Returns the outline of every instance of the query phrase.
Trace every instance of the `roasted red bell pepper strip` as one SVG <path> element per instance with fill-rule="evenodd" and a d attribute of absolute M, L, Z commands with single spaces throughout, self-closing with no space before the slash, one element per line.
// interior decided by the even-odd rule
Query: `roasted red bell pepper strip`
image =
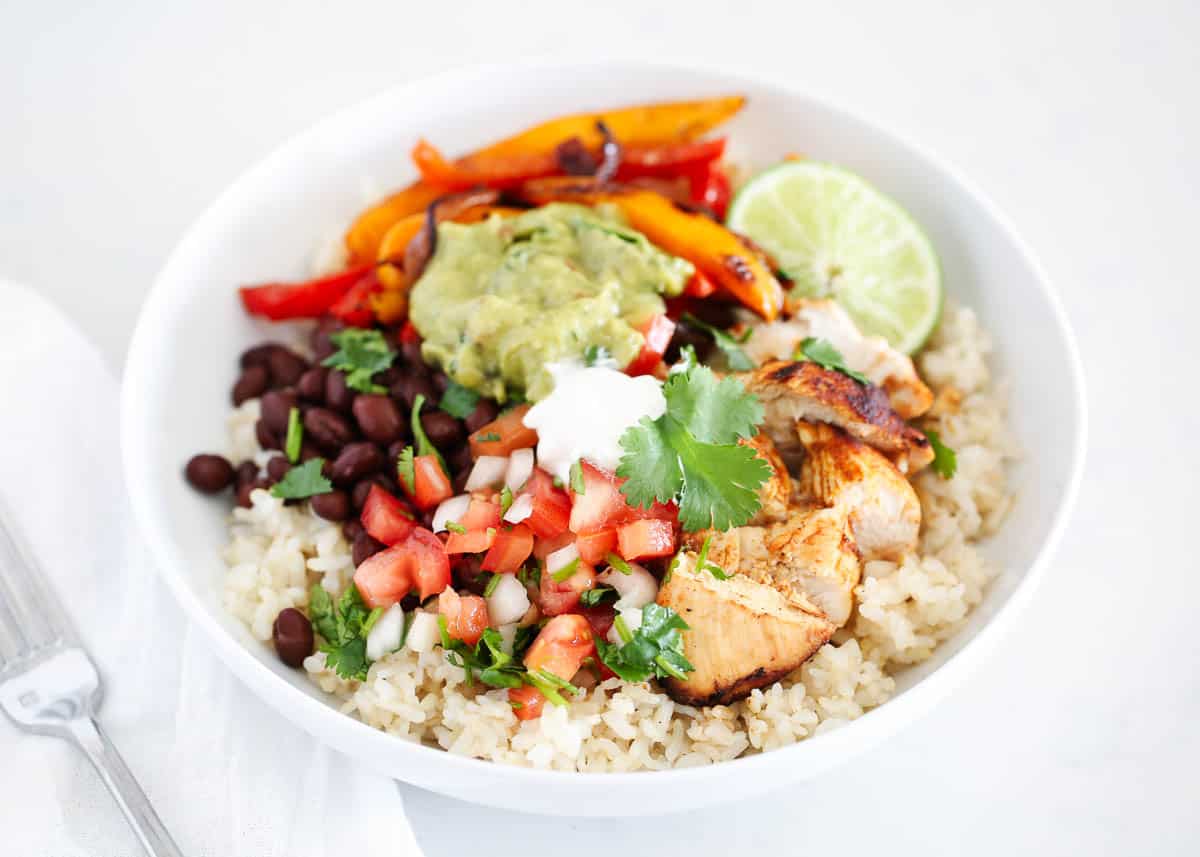
<path fill-rule="evenodd" d="M 622 181 L 642 177 L 670 177 L 690 174 L 703 170 L 710 164 L 723 156 L 726 145 L 726 138 L 715 138 L 710 140 L 655 146 L 629 146 L 624 148 L 620 165 L 617 172 L 617 179 Z"/>
<path fill-rule="evenodd" d="M 239 293 L 246 310 L 252 314 L 264 316 L 272 320 L 282 320 L 302 318 L 315 318 L 326 312 L 362 278 L 373 269 L 374 263 L 357 266 L 335 274 L 300 283 L 271 283 L 240 288 Z"/>
<path fill-rule="evenodd" d="M 717 292 L 717 287 L 715 283 L 702 272 L 697 270 L 685 287 L 684 294 L 689 297 L 700 298 L 706 298 Z"/>
<path fill-rule="evenodd" d="M 723 167 L 718 162 L 710 162 L 690 176 L 692 202 L 709 210 L 720 220 L 724 220 L 732 194 L 731 182 Z"/>
<path fill-rule="evenodd" d="M 381 288 L 377 268 L 373 267 L 349 288 L 350 289 L 329 308 L 329 313 L 350 327 L 369 327 L 373 323 L 375 316 L 369 297 Z"/>

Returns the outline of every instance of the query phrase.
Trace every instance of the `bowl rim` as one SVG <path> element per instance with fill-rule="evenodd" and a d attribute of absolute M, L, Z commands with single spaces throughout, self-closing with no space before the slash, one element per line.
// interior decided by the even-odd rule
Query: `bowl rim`
<path fill-rule="evenodd" d="M 440 766 L 450 775 L 508 777 L 517 785 L 594 783 L 606 787 L 644 781 L 650 775 L 659 786 L 693 784 L 737 770 L 740 776 L 798 762 L 799 756 L 819 744 L 826 758 L 844 761 L 903 728 L 940 701 L 991 652 L 1030 600 L 1055 555 L 1080 490 L 1087 445 L 1088 422 L 1084 375 L 1077 342 L 1060 298 L 1037 257 L 997 205 L 945 159 L 882 124 L 832 100 L 771 77 L 723 67 L 720 63 L 703 65 L 628 59 L 572 60 L 544 57 L 500 63 L 473 64 L 425 76 L 387 89 L 337 111 L 288 138 L 236 177 L 188 226 L 156 276 L 140 312 L 127 352 L 121 392 L 121 436 L 124 476 L 139 531 L 149 547 L 158 575 L 164 579 L 185 614 L 200 627 L 220 659 L 254 693 L 310 734 L 309 719 L 327 723 L 319 739 L 359 758 L 362 748 L 375 747 L 390 754 L 410 754 L 414 761 Z M 426 87 L 457 84 L 515 68 L 567 74 L 600 68 L 619 68 L 651 76 L 656 72 L 724 78 L 732 88 L 751 88 L 810 103 L 867 128 L 892 146 L 905 150 L 956 185 L 993 221 L 1033 272 L 1036 285 L 1046 299 L 1066 351 L 1075 428 L 1068 474 L 1045 538 L 1022 579 L 986 623 L 945 662 L 911 688 L 836 730 L 779 748 L 705 766 L 634 772 L 583 772 L 535 769 L 459 755 L 442 749 L 400 739 L 341 712 L 269 670 L 209 614 L 181 571 L 189 562 L 169 536 L 167 516 L 154 504 L 154 480 L 163 478 L 138 451 L 146 447 L 150 429 L 149 406 L 141 394 L 146 379 L 155 376 L 156 333 L 176 296 L 175 271 L 199 235 L 201 225 L 222 217 L 247 184 L 268 173 L 311 140 L 387 102 Z"/>

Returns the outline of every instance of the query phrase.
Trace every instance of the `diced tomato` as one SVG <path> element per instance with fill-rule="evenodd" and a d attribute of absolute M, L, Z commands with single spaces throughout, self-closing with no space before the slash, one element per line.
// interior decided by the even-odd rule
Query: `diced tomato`
<path fill-rule="evenodd" d="M 477 496 L 473 496 L 470 501 L 467 510 L 458 523 L 469 531 L 482 530 L 489 528 L 499 528 L 501 521 L 501 512 L 499 503 Z"/>
<path fill-rule="evenodd" d="M 576 537 L 568 531 L 563 531 L 557 535 L 546 538 L 537 538 L 533 552 L 534 557 L 539 560 L 545 560 L 548 555 L 576 541 Z"/>
<path fill-rule="evenodd" d="M 362 509 L 361 522 L 369 535 L 386 545 L 394 545 L 406 538 L 416 526 L 414 517 L 405 503 L 378 485 L 372 485 Z"/>
<path fill-rule="evenodd" d="M 532 532 L 525 524 L 518 524 L 510 530 L 502 530 L 496 533 L 495 538 L 481 565 L 481 570 L 504 574 L 515 573 L 529 557 L 534 547 L 534 537 Z"/>
<path fill-rule="evenodd" d="M 568 529 L 571 511 L 571 501 L 566 491 L 554 486 L 552 477 L 540 468 L 536 468 L 525 488 L 525 492 L 532 496 L 532 512 L 525 522 L 539 538 L 548 538 L 559 535 Z"/>
<path fill-rule="evenodd" d="M 423 528 L 414 528 L 405 540 L 370 557 L 357 567 L 353 579 L 365 604 L 372 608 L 386 608 L 400 601 L 415 587 L 422 600 L 443 591 L 450 583 L 450 568 L 448 558 L 440 540 L 431 532 Z"/>
<path fill-rule="evenodd" d="M 370 327 L 376 318 L 368 298 L 381 288 L 376 269 L 373 267 L 364 275 L 341 297 L 329 308 L 329 313 L 349 326 L 358 327 Z"/>
<path fill-rule="evenodd" d="M 412 492 L 408 492 L 416 505 L 424 511 L 435 507 L 453 495 L 452 483 L 442 468 L 437 456 L 431 454 L 414 457 L 414 483 Z"/>
<path fill-rule="evenodd" d="M 520 405 L 502 413 L 497 419 L 485 425 L 471 435 L 469 439 L 470 450 L 473 458 L 478 458 L 483 455 L 506 456 L 518 449 L 536 447 L 538 440 L 536 432 L 524 425 L 523 418 L 531 406 Z"/>
<path fill-rule="evenodd" d="M 619 481 L 615 475 L 599 468 L 585 460 L 581 462 L 582 479 L 584 491 L 580 494 L 571 493 L 572 504 L 569 522 L 570 529 L 577 533 L 590 533 L 608 528 L 624 519 L 628 515 L 629 508 L 625 496 L 619 491 Z"/>
<path fill-rule="evenodd" d="M 718 220 L 724 220 L 732 194 L 731 183 L 723 167 L 718 162 L 711 162 L 693 173 L 691 179 L 691 196 L 694 203 L 705 207 L 712 211 Z"/>
<path fill-rule="evenodd" d="M 605 637 L 615 621 L 615 609 L 612 604 L 602 604 L 591 607 L 582 608 L 581 613 L 588 621 L 596 637 Z"/>
<path fill-rule="evenodd" d="M 445 549 L 448 554 L 473 553 L 481 553 L 490 549 L 494 542 L 497 533 L 494 527 L 486 530 L 474 530 L 463 533 L 451 532 L 446 540 Z"/>
<path fill-rule="evenodd" d="M 653 146 L 629 146 L 624 148 L 616 178 L 621 181 L 644 177 L 668 178 L 693 172 L 722 157 L 726 146 L 726 138 L 714 138 L 709 140 Z"/>
<path fill-rule="evenodd" d="M 635 520 L 618 528 L 618 549 L 621 556 L 630 561 L 645 558 L 661 557 L 671 555 L 675 550 L 675 538 L 673 525 L 667 521 L 656 519 Z"/>
<path fill-rule="evenodd" d="M 617 546 L 617 533 L 616 528 L 609 528 L 598 532 L 578 535 L 575 539 L 576 546 L 582 561 L 595 566 L 604 563 L 607 555 L 615 550 Z"/>
<path fill-rule="evenodd" d="M 675 322 L 665 315 L 655 315 L 639 328 L 644 338 L 644 344 L 638 355 L 623 370 L 627 375 L 636 376 L 651 373 L 661 360 L 669 345 L 675 329 Z"/>
<path fill-rule="evenodd" d="M 701 299 L 709 297 L 717 291 L 717 287 L 715 283 L 703 273 L 697 270 L 686 286 L 684 292 L 685 295 Z"/>
<path fill-rule="evenodd" d="M 594 654 L 595 646 L 591 627 L 586 618 L 579 615 L 563 615 L 551 619 L 542 629 L 525 654 L 523 660 L 527 669 L 531 671 L 545 670 L 560 678 L 570 681 L 586 658 Z"/>
<path fill-rule="evenodd" d="M 450 637 L 461 640 L 469 645 L 474 645 L 480 638 L 488 626 L 489 620 L 486 603 L 482 597 L 475 595 L 461 595 L 448 587 L 439 595 L 438 606 L 439 613 L 446 618 L 447 632 Z"/>
<path fill-rule="evenodd" d="M 554 616 L 575 611 L 578 607 L 582 593 L 595 586 L 595 572 L 593 567 L 581 561 L 572 575 L 565 580 L 560 582 L 554 580 L 553 576 L 543 565 L 538 597 L 540 609 L 545 615 Z"/>
<path fill-rule="evenodd" d="M 537 719 L 541 715 L 546 698 L 534 687 L 526 685 L 508 690 L 508 697 L 510 702 L 513 706 L 515 716 L 520 720 L 530 720 Z"/>
<path fill-rule="evenodd" d="M 273 283 L 239 288 L 239 294 L 244 306 L 248 312 L 274 320 L 318 317 L 326 312 L 366 274 L 374 269 L 374 262 L 352 268 L 334 274 L 300 283 Z"/>
<path fill-rule="evenodd" d="M 630 507 L 630 520 L 636 520 L 655 519 L 669 522 L 675 524 L 678 520 L 678 506 L 673 502 L 664 504 L 656 501 L 648 508 L 637 506 Z"/>

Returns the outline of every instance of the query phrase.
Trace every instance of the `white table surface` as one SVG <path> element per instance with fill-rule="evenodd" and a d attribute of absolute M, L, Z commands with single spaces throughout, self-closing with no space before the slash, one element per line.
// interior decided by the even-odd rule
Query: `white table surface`
<path fill-rule="evenodd" d="M 416 832 L 429 854 L 664 853 L 693 854 L 808 852 L 994 854 L 1196 854 L 1200 849 L 1197 772 L 1200 767 L 1200 569 L 1192 544 L 1200 502 L 1196 449 L 1200 412 L 1190 381 L 1199 366 L 1200 116 L 1199 4 L 1186 0 L 1125 3 L 1009 0 L 988 12 L 963 2 L 610 2 L 602 4 L 464 2 L 310 2 L 29 2 L 0 5 L 0 274 L 43 288 L 99 345 L 118 370 L 140 303 L 159 265 L 184 228 L 229 181 L 284 139 L 331 111 L 398 82 L 474 60 L 547 52 L 710 61 L 795 83 L 865 112 L 947 157 L 999 203 L 1041 256 L 1075 323 L 1088 374 L 1092 441 L 1082 498 L 1055 566 L 1014 636 L 958 694 L 899 737 L 816 782 L 747 803 L 731 793 L 725 810 L 634 821 L 553 820 L 488 811 L 403 786 Z"/>

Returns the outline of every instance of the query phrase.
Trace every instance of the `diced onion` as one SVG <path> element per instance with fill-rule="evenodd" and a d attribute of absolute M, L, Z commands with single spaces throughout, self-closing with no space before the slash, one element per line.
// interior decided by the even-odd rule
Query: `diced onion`
<path fill-rule="evenodd" d="M 625 574 L 616 569 L 610 568 L 601 574 L 597 580 L 602 584 L 612 587 L 618 594 L 618 599 L 614 606 L 619 610 L 626 608 L 641 608 L 655 600 L 658 592 L 658 584 L 655 578 L 643 567 L 635 563 L 629 563 L 630 574 Z"/>
<path fill-rule="evenodd" d="M 492 593 L 486 598 L 489 620 L 496 625 L 505 625 L 519 621 L 529 608 L 530 602 L 525 586 L 512 574 L 503 574 L 496 583 Z"/>
<path fill-rule="evenodd" d="M 437 532 L 445 531 L 447 522 L 455 522 L 465 516 L 471 499 L 469 495 L 464 494 L 452 497 L 444 501 L 437 507 L 432 520 L 432 531 Z"/>
<path fill-rule="evenodd" d="M 618 611 L 618 616 L 623 619 L 625 625 L 631 633 L 636 632 L 642 623 L 642 610 L 639 608 L 626 608 Z M 606 636 L 609 642 L 617 646 L 623 646 L 625 641 L 621 638 L 615 622 Z"/>
<path fill-rule="evenodd" d="M 422 611 L 416 611 L 413 616 L 405 643 L 410 650 L 419 653 L 430 652 L 441 637 L 436 614 Z"/>
<path fill-rule="evenodd" d="M 504 477 L 505 485 L 512 491 L 516 491 L 523 487 L 532 475 L 534 467 L 534 450 L 530 448 L 514 450 L 509 458 L 507 470 Z"/>
<path fill-rule="evenodd" d="M 501 637 L 501 650 L 506 654 L 512 655 L 514 646 L 516 633 L 519 626 L 515 623 L 500 625 L 497 630 Z"/>
<path fill-rule="evenodd" d="M 509 509 L 504 516 L 504 521 L 515 524 L 525 520 L 532 514 L 533 508 L 533 503 L 532 496 L 527 494 L 522 494 L 515 499 Z"/>
<path fill-rule="evenodd" d="M 392 604 L 378 619 L 372 627 L 368 635 L 366 643 L 366 654 L 370 660 L 375 661 L 400 648 L 405 624 L 405 616 L 399 604 Z"/>
<path fill-rule="evenodd" d="M 571 563 L 579 559 L 579 554 L 574 542 L 549 554 L 546 558 L 546 570 L 551 576 Z"/>
<path fill-rule="evenodd" d="M 476 491 L 486 488 L 498 486 L 506 478 L 506 474 L 509 468 L 509 461 L 508 457 L 483 455 L 477 459 L 468 477 L 465 487 L 467 491 Z"/>

